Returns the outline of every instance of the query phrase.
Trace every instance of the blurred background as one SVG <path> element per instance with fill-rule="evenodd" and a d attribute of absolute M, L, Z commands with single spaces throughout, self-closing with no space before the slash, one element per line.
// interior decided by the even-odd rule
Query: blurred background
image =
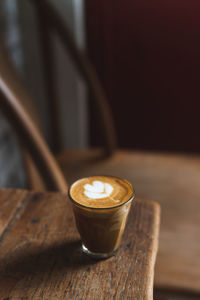
<path fill-rule="evenodd" d="M 199 79 L 200 75 L 200 5 L 199 1 L 173 0 L 153 1 L 141 0 L 109 0 L 49 0 L 61 16 L 69 28 L 80 50 L 88 55 L 96 71 L 107 96 L 113 116 L 117 134 L 118 146 L 125 149 L 167 153 L 183 153 L 195 156 L 200 153 L 199 125 L 200 99 Z M 52 113 L 48 104 L 49 95 L 45 85 L 44 57 L 41 48 L 41 27 L 38 22 L 38 17 L 33 4 L 34 0 L 0 0 L 0 32 L 9 55 L 33 100 L 38 112 L 38 117 L 41 121 L 42 132 L 51 150 L 57 137 L 52 138 L 53 134 Z M 96 117 L 90 94 L 69 57 L 57 37 L 52 34 L 53 47 L 55 58 L 54 73 L 57 95 L 56 101 L 58 105 L 58 129 L 61 149 L 85 149 L 102 145 L 103 138 L 99 130 L 99 121 Z M 8 187 L 27 188 L 27 183 L 23 163 L 17 141 L 5 118 L 0 113 L 0 187 Z M 171 294 L 167 290 L 165 296 L 158 289 L 155 299 L 163 300 L 167 299 L 174 300 L 199 299 L 198 296 Z M 194 161 L 185 169 L 188 174 L 198 174 L 199 170 Z M 199 178 L 195 177 L 193 197 L 196 201 L 199 195 L 198 182 Z M 182 207 L 182 194 L 184 190 L 179 184 L 178 178 L 176 178 Z M 177 173 L 183 181 L 182 186 L 186 187 L 181 167 Z M 173 176 L 170 187 L 173 195 Z M 199 234 L 199 227 L 195 233 Z"/>
<path fill-rule="evenodd" d="M 184 0 L 144 1 L 117 0 L 113 1 L 97 0 L 51 0 L 70 28 L 80 49 L 87 52 L 99 76 L 101 82 L 106 92 L 112 110 L 118 137 L 118 145 L 123 148 L 157 151 L 196 153 L 200 153 L 199 125 L 200 91 L 199 86 L 200 54 L 200 4 L 193 0 L 189 2 Z M 31 1 L 23 0 L 0 0 L 0 14 L 1 30 L 8 50 L 13 62 L 17 68 L 35 102 L 42 122 L 43 132 L 47 141 L 51 146 L 51 126 L 48 113 L 47 96 L 44 89 L 44 79 L 41 61 L 40 41 L 37 20 Z M 68 57 L 57 39 L 53 37 L 56 56 L 56 78 L 59 95 L 59 118 L 62 146 L 68 148 L 84 148 L 101 145 L 101 137 L 97 132 L 98 123 L 93 116 L 93 110 L 88 101 L 89 94 L 85 86 Z M 14 138 L 4 118 L 0 116 L 0 186 L 22 187 L 26 185 L 21 161 Z"/>
<path fill-rule="evenodd" d="M 45 80 L 40 41 L 40 33 L 37 16 L 33 3 L 26 0 L 2 0 L 0 3 L 0 15 L 1 33 L 8 51 L 13 63 L 19 72 L 29 93 L 32 97 L 41 121 L 44 136 L 49 145 L 52 146 L 51 133 L 52 124 L 49 115 L 48 96 L 45 90 Z M 56 37 L 52 36 L 56 58 L 56 68 L 58 71 L 55 77 L 59 98 L 57 99 L 59 112 L 59 125 L 62 147 L 73 148 L 85 148 L 89 146 L 88 111 L 87 96 L 86 87 L 78 75 L 72 63 Z M 26 187 L 26 182 L 21 158 L 15 138 L 5 119 L 0 114 L 0 186 L 7 187 Z M 57 9 L 59 13 L 67 23 L 80 49 L 85 49 L 85 22 L 83 0 L 62 0 L 58 1 L 52 0 L 51 2 Z"/>
<path fill-rule="evenodd" d="M 150 1 L 143 0 L 125 1 L 90 1 L 86 1 L 87 45 L 90 57 L 94 63 L 108 96 L 113 112 L 119 140 L 120 146 L 131 148 L 161 151 L 200 152 L 200 142 L 198 138 L 199 126 L 200 91 L 199 86 L 200 54 L 200 4 L 196 1 L 165 0 L 161 1 L 156 0 Z"/>

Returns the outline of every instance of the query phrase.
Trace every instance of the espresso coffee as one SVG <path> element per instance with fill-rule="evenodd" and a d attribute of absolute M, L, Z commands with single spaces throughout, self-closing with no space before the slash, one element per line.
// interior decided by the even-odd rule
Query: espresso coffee
<path fill-rule="evenodd" d="M 69 195 L 72 201 L 77 228 L 81 236 L 83 243 L 83 251 L 90 255 L 102 257 L 108 257 L 118 248 L 125 226 L 132 199 L 133 199 L 133 190 L 132 186 L 128 181 L 112 176 L 93 176 L 78 180 L 70 187 Z"/>

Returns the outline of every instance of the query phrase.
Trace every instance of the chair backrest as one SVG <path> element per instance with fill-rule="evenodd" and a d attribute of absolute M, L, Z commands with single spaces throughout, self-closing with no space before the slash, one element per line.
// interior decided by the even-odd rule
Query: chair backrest
<path fill-rule="evenodd" d="M 42 176 L 44 182 L 47 189 L 54 190 L 66 191 L 67 185 L 62 173 L 41 134 L 38 129 L 39 125 L 38 116 L 31 99 L 24 87 L 12 65 L 3 46 L 2 40 L 0 38 L 0 108 L 7 117 L 17 134 L 19 138 L 23 151 L 25 159 L 30 162 L 27 152 L 32 159 L 31 163 L 25 163 L 31 171 L 28 171 L 29 175 L 32 171 L 32 163 L 36 166 Z M 52 131 L 55 137 L 59 137 L 57 106 L 57 99 L 55 91 L 53 52 L 53 48 L 51 43 L 50 34 L 53 32 L 58 35 L 66 50 L 70 55 L 76 67 L 89 87 L 101 124 L 101 128 L 104 138 L 104 144 L 105 154 L 109 156 L 116 150 L 116 136 L 113 124 L 112 117 L 104 92 L 98 79 L 95 71 L 87 58 L 78 48 L 68 28 L 52 5 L 47 0 L 41 1 L 32 1 L 36 8 L 40 27 L 41 38 L 41 42 L 43 53 L 44 70 L 46 75 L 46 86 L 48 93 L 49 105 L 51 108 L 51 118 L 53 126 Z M 59 150 L 59 140 L 55 140 L 55 145 L 54 150 Z"/>
<path fill-rule="evenodd" d="M 31 99 L 26 91 L 15 70 L 9 60 L 6 51 L 3 46 L 3 44 L 0 39 L 0 109 L 5 115 L 15 131 L 19 139 L 21 145 L 27 150 L 43 178 L 43 180 L 48 190 L 58 190 L 64 192 L 67 190 L 67 184 L 61 171 L 36 125 L 33 119 L 37 120 L 37 115 L 34 111 Z M 28 109 L 32 111 L 31 117 L 22 103 L 25 103 Z"/>
<path fill-rule="evenodd" d="M 86 55 L 81 51 L 79 49 L 68 27 L 56 10 L 53 5 L 46 0 L 40 1 L 31 0 L 31 1 L 35 7 L 37 13 L 39 26 L 40 42 L 42 47 L 44 68 L 46 81 L 46 90 L 48 94 L 50 113 L 50 118 L 52 126 L 51 131 L 53 133 L 54 141 L 54 151 L 59 150 L 60 146 L 59 135 L 60 137 L 58 122 L 59 115 L 58 114 L 56 89 L 55 84 L 55 76 L 54 61 L 55 57 L 53 51 L 54 51 L 52 43 L 51 34 L 53 33 L 57 35 L 62 43 L 65 49 L 71 58 L 76 68 L 86 83 L 91 94 L 91 100 L 94 102 L 95 110 L 99 116 L 100 128 L 104 141 L 105 152 L 109 157 L 116 149 L 116 134 L 114 126 L 113 119 L 104 91 L 99 81 L 96 73 L 92 65 Z"/>

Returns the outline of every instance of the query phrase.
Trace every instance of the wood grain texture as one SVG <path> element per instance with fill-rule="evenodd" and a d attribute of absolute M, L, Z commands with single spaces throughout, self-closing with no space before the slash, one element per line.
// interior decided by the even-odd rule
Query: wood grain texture
<path fill-rule="evenodd" d="M 8 226 L 12 221 L 15 216 L 15 215 L 22 205 L 23 201 L 26 196 L 27 192 L 25 191 L 17 190 L 19 191 L 10 191 L 8 194 L 6 191 L 2 190 L 2 192 L 0 195 L 0 240 L 7 229 L 9 227 Z"/>
<path fill-rule="evenodd" d="M 155 286 L 182 290 L 186 290 L 200 293 L 200 244 L 199 240 L 200 234 L 200 157 L 187 155 L 175 154 L 169 154 L 129 151 L 119 151 L 109 159 L 102 159 L 101 153 L 97 150 L 91 151 L 81 151 L 65 152 L 59 156 L 59 161 L 62 168 L 68 181 L 71 182 L 79 178 L 90 175 L 113 175 L 125 178 L 131 182 L 135 188 L 137 197 L 158 202 L 161 206 L 162 210 L 159 249 L 156 262 L 155 275 Z"/>
<path fill-rule="evenodd" d="M 127 299 L 152 299 L 153 287 L 153 273 L 157 246 L 159 226 L 159 206 L 155 203 L 136 200 L 131 210 L 122 243 L 116 255 L 106 260 L 94 261 L 80 252 L 81 243 L 75 226 L 70 203 L 65 195 L 57 193 L 39 193 L 11 190 L 0 190 L 0 199 L 17 198 L 21 205 L 12 221 L 7 223 L 7 230 L 0 241 L 0 299 Z M 1 207 L 5 201 L 1 200 Z M 14 207 L 19 203 L 15 201 Z"/>

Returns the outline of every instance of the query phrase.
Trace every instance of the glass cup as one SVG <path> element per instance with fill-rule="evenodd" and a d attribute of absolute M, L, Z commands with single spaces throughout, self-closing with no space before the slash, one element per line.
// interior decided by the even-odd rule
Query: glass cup
<path fill-rule="evenodd" d="M 113 207 L 103 208 L 98 208 L 88 207 L 81 204 L 75 201 L 71 196 L 69 191 L 69 197 L 72 202 L 76 225 L 82 240 L 82 251 L 90 256 L 97 258 L 107 258 L 113 255 L 119 247 L 120 243 L 125 227 L 128 215 L 132 201 L 134 198 L 134 190 L 131 197 L 126 202 Z M 133 191 L 132 185 L 129 183 L 132 189 Z"/>

